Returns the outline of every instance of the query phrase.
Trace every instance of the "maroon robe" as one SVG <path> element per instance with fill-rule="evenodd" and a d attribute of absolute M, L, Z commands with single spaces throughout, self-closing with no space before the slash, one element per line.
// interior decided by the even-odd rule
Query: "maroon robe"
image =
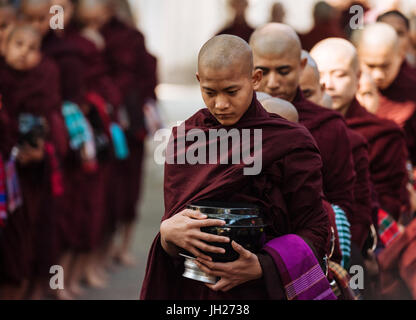
<path fill-rule="evenodd" d="M 30 238 L 30 246 L 24 254 L 28 255 L 28 263 L 32 276 L 48 277 L 50 266 L 56 264 L 60 245 L 57 241 L 57 217 L 61 212 L 61 199 L 53 194 L 52 189 L 53 185 L 52 180 L 53 175 L 51 157 L 46 153 L 43 161 L 39 163 L 31 163 L 26 166 L 18 166 L 18 175 L 24 201 L 22 209 L 26 218 L 22 223 L 16 224 L 17 232 L 26 232 Z M 64 153 L 67 147 L 66 143 L 67 139 L 65 130 L 59 109 L 60 105 L 59 74 L 56 65 L 49 59 L 43 58 L 40 64 L 34 69 L 24 72 L 13 70 L 2 61 L 0 63 L 0 90 L 3 94 L 3 102 L 9 116 L 9 123 L 8 130 L 14 145 L 18 140 L 18 120 L 19 114 L 24 112 L 44 117 L 48 121 L 49 133 L 46 141 L 52 142 L 56 149 Z"/>
<path fill-rule="evenodd" d="M 393 216 L 397 220 L 400 216 L 401 212 L 409 206 L 409 198 L 406 186 L 408 176 L 406 168 L 407 152 L 403 133 L 398 126 L 391 121 L 379 118 L 366 110 L 354 99 L 345 116 L 348 126 L 359 133 L 367 139 L 369 145 L 370 167 L 371 180 L 374 186 L 377 196 L 378 201 L 383 209 Z"/>
<path fill-rule="evenodd" d="M 139 199 L 141 188 L 143 158 L 144 152 L 144 139 L 146 135 L 143 107 L 147 99 L 155 99 L 156 73 L 156 60 L 147 52 L 143 35 L 137 30 L 123 23 L 114 17 L 100 31 L 106 42 L 105 52 L 106 62 L 109 66 L 109 74 L 121 92 L 123 102 L 129 111 L 130 119 L 130 128 L 126 131 L 130 155 L 128 159 L 115 162 L 113 169 L 116 173 L 112 175 L 110 183 L 112 198 L 109 204 L 109 208 L 117 213 L 118 220 L 124 223 L 131 223 L 136 217 L 136 205 Z"/>
<path fill-rule="evenodd" d="M 354 199 L 353 214 L 347 217 L 351 225 L 351 240 L 361 249 L 366 241 L 372 222 L 372 209 L 371 188 L 370 173 L 369 168 L 370 164 L 367 140 L 358 133 L 352 130 L 348 130 L 348 134 L 352 149 L 356 179 L 354 185 Z"/>
<path fill-rule="evenodd" d="M 299 123 L 303 125 L 309 130 L 316 141 L 321 153 L 323 165 L 323 186 L 324 194 L 329 202 L 340 207 L 344 210 L 348 217 L 352 216 L 352 208 L 354 201 L 353 189 L 354 185 L 355 175 L 350 143 L 348 137 L 348 130 L 342 115 L 337 112 L 321 107 L 305 99 L 299 88 L 297 94 L 293 102 L 299 114 Z"/>
<path fill-rule="evenodd" d="M 27 212 L 21 208 L 8 215 L 4 228 L 0 228 L 0 284 L 18 284 L 29 276 L 30 272 L 29 264 L 31 255 L 30 240 L 29 234 L 27 231 L 29 227 L 28 222 Z M 7 114 L 5 107 L 0 106 L 0 154 L 4 161 L 9 158 L 11 149 L 14 143 L 10 130 L 10 119 Z"/>
<path fill-rule="evenodd" d="M 244 19 L 242 22 L 236 21 L 234 21 L 231 25 L 226 27 L 220 31 L 217 35 L 228 34 L 237 36 L 243 39 L 247 42 L 249 42 L 251 36 L 254 31 L 254 30 L 251 26 L 250 27 Z"/>
<path fill-rule="evenodd" d="M 114 224 L 114 220 L 110 218 L 105 199 L 108 198 L 109 160 L 101 160 L 96 171 L 84 171 L 78 152 L 72 151 L 65 157 L 64 166 L 65 180 L 67 187 L 65 214 L 60 221 L 62 240 L 65 249 L 87 252 L 99 247 L 107 237 L 107 234 Z M 116 109 L 121 102 L 120 94 L 118 89 L 107 74 L 108 70 L 103 54 L 96 48 L 94 44 L 79 34 L 77 28 L 71 24 L 64 29 L 63 35 L 50 34 L 45 38 L 44 45 L 45 50 L 59 62 L 63 76 L 61 80 L 65 83 L 64 98 L 78 104 L 85 103 L 87 94 L 91 92 L 98 93 Z M 70 81 L 76 81 L 77 85 L 72 85 Z M 72 69 L 79 74 L 74 75 Z"/>
<path fill-rule="evenodd" d="M 406 62 L 403 64 L 398 75 L 391 85 L 386 89 L 380 91 L 380 105 L 377 114 L 379 117 L 388 119 L 396 122 L 404 130 L 409 154 L 410 159 L 413 165 L 416 166 L 416 82 L 416 75 Z"/>
<path fill-rule="evenodd" d="M 254 96 L 251 105 L 239 122 L 228 129 L 235 128 L 241 133 L 241 129 L 262 129 L 262 172 L 258 175 L 251 176 L 243 174 L 244 164 L 165 164 L 165 177 L 164 186 L 165 208 L 164 220 L 183 210 L 187 205 L 200 200 L 211 200 L 227 202 L 242 202 L 260 206 L 266 222 L 270 227 L 266 233 L 266 238 L 270 239 L 293 232 L 302 237 L 313 249 L 320 263 L 328 247 L 328 230 L 329 224 L 328 215 L 322 204 L 322 187 L 321 168 L 322 164 L 316 144 L 308 131 L 300 125 L 289 122 L 279 116 L 267 113 Z M 170 257 L 162 248 L 159 233 L 153 242 L 149 255 L 144 282 L 141 293 L 141 299 L 235 299 L 271 299 L 283 297 L 278 272 L 263 255 L 258 255 L 263 271 L 263 277 L 255 281 L 251 281 L 234 288 L 227 292 L 214 292 L 201 283 L 182 277 L 183 269 L 183 259 Z M 210 113 L 207 109 L 202 109 L 184 123 L 186 132 L 193 129 L 202 129 L 207 136 L 210 129 L 219 129 L 224 128 Z M 177 128 L 174 128 L 170 143 L 177 145 Z M 185 150 L 175 151 L 175 159 L 178 154 L 182 154 Z M 228 158 L 231 163 L 231 151 L 229 150 Z M 207 139 L 206 146 L 214 142 Z"/>

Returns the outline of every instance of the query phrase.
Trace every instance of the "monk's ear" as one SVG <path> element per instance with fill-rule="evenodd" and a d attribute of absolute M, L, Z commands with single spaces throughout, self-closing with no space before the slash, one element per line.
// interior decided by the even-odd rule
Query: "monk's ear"
<path fill-rule="evenodd" d="M 198 71 L 196 74 L 196 79 L 197 77 L 198 82 L 200 82 L 200 77 Z"/>
<path fill-rule="evenodd" d="M 301 72 L 303 72 L 307 64 L 307 58 L 303 58 L 302 60 L 301 58 L 301 64 L 300 62 L 301 68 Z"/>
<path fill-rule="evenodd" d="M 258 69 L 257 69 L 253 71 L 252 76 L 252 82 L 255 90 L 257 89 L 263 77 L 263 73 L 262 70 Z"/>

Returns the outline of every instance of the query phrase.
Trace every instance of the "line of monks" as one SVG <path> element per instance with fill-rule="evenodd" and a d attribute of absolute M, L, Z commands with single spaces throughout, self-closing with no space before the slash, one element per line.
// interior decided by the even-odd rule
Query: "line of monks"
<path fill-rule="evenodd" d="M 137 215 L 136 206 L 140 192 L 145 137 L 147 132 L 144 114 L 155 107 L 156 59 L 146 51 L 143 35 L 133 27 L 117 18 L 113 0 L 23 0 L 17 9 L 7 1 L 0 1 L 0 281 L 0 299 L 39 299 L 46 298 L 73 299 L 83 294 L 82 282 L 94 287 L 104 287 L 114 260 L 126 265 L 135 264 L 129 251 Z M 50 268 L 55 265 L 63 266 L 65 281 L 63 290 L 50 290 Z M 64 7 L 64 29 L 50 29 L 50 9 L 54 4 Z"/>
<path fill-rule="evenodd" d="M 290 26 L 279 23 L 269 23 L 255 30 L 248 43 L 238 36 L 221 34 L 206 42 L 199 53 L 197 77 L 206 107 L 185 121 L 185 130 L 201 129 L 207 132 L 211 129 L 262 129 L 262 172 L 257 176 L 244 176 L 242 165 L 165 164 L 165 211 L 159 231 L 151 247 L 141 294 L 141 299 L 347 299 L 416 299 L 416 236 L 414 172 L 416 145 L 416 70 L 408 63 L 398 28 L 409 31 L 409 23 L 405 16 L 396 10 L 380 15 L 379 22 L 369 24 L 353 33 L 351 42 L 341 37 L 326 38 L 314 44 L 309 52 L 303 51 L 300 38 Z M 251 253 L 233 240 L 232 247 L 240 256 L 235 262 L 221 263 L 213 261 L 208 253 L 225 253 L 213 243 L 230 242 L 229 238 L 200 232 L 201 227 L 224 225 L 219 220 L 211 219 L 197 211 L 186 209 L 188 205 L 203 200 L 253 204 L 260 207 L 269 227 L 266 233 L 266 242 L 261 252 Z M 195 263 L 204 272 L 219 279 L 216 284 L 208 284 L 183 277 L 183 260 L 178 254 L 184 249 L 195 256 Z M 182 150 L 178 142 L 181 137 L 175 126 L 168 149 L 175 150 L 175 156 L 185 153 L 190 143 Z M 363 267 L 362 286 L 351 285 L 350 266 Z M 206 135 L 206 146 L 219 143 Z"/>

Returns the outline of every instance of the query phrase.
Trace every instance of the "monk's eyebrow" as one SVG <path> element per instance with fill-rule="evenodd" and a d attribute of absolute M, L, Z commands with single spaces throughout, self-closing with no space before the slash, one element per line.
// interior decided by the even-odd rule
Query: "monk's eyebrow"
<path fill-rule="evenodd" d="M 215 90 L 208 87 L 202 87 L 203 89 L 207 91 L 211 91 L 214 92 Z"/>
<path fill-rule="evenodd" d="M 227 91 L 234 90 L 239 88 L 239 86 L 235 85 L 228 87 L 222 90 Z"/>

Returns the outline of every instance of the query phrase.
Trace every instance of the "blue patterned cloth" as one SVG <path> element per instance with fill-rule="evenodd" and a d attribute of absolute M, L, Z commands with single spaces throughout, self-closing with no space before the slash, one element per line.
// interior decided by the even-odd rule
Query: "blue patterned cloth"
<path fill-rule="evenodd" d="M 336 205 L 331 205 L 335 213 L 335 218 L 339 240 L 342 257 L 341 266 L 348 270 L 350 262 L 351 254 L 351 233 L 350 228 L 351 226 L 345 213 L 340 207 Z"/>
<path fill-rule="evenodd" d="M 93 138 L 91 130 L 90 130 L 85 117 L 77 105 L 71 102 L 65 101 L 62 108 L 62 112 L 68 132 L 69 136 L 70 144 L 71 149 L 75 150 L 79 150 L 84 144 L 92 140 Z"/>

